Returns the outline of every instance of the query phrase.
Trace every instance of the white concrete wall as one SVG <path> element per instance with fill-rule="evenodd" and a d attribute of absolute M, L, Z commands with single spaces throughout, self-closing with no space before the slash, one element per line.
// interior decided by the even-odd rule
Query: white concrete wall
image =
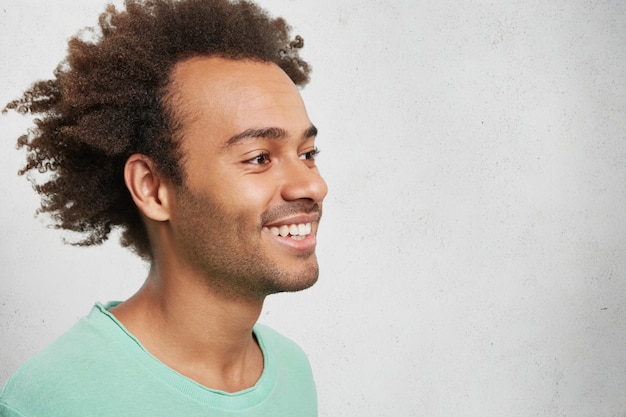
<path fill-rule="evenodd" d="M 620 0 L 485 1 L 266 0 L 261 3 L 274 13 L 284 15 L 306 40 L 304 56 L 314 65 L 313 82 L 303 91 L 313 122 L 320 128 L 320 166 L 330 186 L 320 238 L 321 282 L 304 293 L 271 296 L 261 319 L 296 339 L 310 355 L 317 379 L 321 416 L 564 416 L 623 417 L 626 413 L 626 42 L 626 4 Z M 13 142 L 27 124 L 11 113 L 0 118 L 0 384 L 22 362 L 73 324 L 97 300 L 124 299 L 142 283 L 146 267 L 112 242 L 96 249 L 79 249 L 61 245 L 61 234 L 32 218 L 38 200 L 26 180 L 15 175 L 22 159 Z M 93 24 L 105 1 L 0 0 L 0 102 L 14 98 L 34 79 L 48 77 L 65 52 L 64 40 L 79 28 Z"/>

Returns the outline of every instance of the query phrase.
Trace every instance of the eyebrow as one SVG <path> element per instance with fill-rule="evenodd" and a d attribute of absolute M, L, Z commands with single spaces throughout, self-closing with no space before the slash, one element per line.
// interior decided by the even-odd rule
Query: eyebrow
<path fill-rule="evenodd" d="M 223 147 L 225 149 L 229 148 L 238 144 L 244 142 L 254 139 L 266 139 L 281 140 L 288 137 L 287 131 L 281 128 L 275 127 L 264 128 L 254 129 L 255 128 L 248 129 L 229 138 Z M 304 140 L 317 136 L 318 130 L 314 125 L 312 125 L 304 131 L 301 137 Z"/>

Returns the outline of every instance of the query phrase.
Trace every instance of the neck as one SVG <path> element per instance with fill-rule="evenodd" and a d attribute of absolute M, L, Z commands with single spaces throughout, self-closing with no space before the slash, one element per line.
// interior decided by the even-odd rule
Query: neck
<path fill-rule="evenodd" d="M 151 354 L 176 371 L 210 388 L 233 392 L 254 386 L 263 369 L 263 356 L 252 334 L 252 329 L 262 311 L 263 299 L 252 300 L 224 296 L 213 290 L 207 283 L 193 277 L 177 268 L 177 273 L 154 264 L 145 283 L 133 297 L 110 311 L 142 344 Z"/>

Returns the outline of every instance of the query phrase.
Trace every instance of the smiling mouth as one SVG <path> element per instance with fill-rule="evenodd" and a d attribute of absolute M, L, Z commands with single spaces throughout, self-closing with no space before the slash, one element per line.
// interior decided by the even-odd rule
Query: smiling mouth
<path fill-rule="evenodd" d="M 301 240 L 305 239 L 307 235 L 311 234 L 312 228 L 310 223 L 302 223 L 298 224 L 283 225 L 276 227 L 263 227 L 263 231 L 268 232 L 276 236 L 287 237 L 296 240 Z"/>

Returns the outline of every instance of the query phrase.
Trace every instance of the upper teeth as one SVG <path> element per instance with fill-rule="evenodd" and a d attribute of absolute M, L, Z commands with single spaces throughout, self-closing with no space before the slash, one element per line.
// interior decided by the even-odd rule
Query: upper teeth
<path fill-rule="evenodd" d="M 263 230 L 271 232 L 273 235 L 277 236 L 286 237 L 290 235 L 293 236 L 305 236 L 311 233 L 311 223 L 302 223 L 300 224 L 296 224 L 284 225 L 277 227 L 264 227 Z"/>

